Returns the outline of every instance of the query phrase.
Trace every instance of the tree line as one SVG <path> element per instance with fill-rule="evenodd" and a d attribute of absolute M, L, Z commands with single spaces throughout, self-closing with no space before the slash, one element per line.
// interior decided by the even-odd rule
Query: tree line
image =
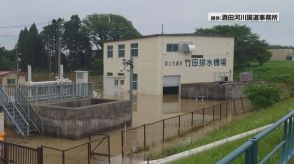
<path fill-rule="evenodd" d="M 137 29 L 132 25 L 132 22 L 121 16 L 112 14 L 92 14 L 81 20 L 78 15 L 72 15 L 69 21 L 65 21 L 61 18 L 55 19 L 40 31 L 38 29 L 34 23 L 29 28 L 25 28 L 20 31 L 18 40 L 14 50 L 13 49 L 14 62 L 17 54 L 20 59 L 20 68 L 26 70 L 28 64 L 32 65 L 35 71 L 44 72 L 57 72 L 58 66 L 58 55 L 60 52 L 61 60 L 61 64 L 63 64 L 66 71 L 83 70 L 90 70 L 90 73 L 97 74 L 101 74 L 103 71 L 103 63 L 102 54 L 103 42 L 115 39 L 126 39 L 141 36 Z M 5 62 L 8 67 L 3 67 L 0 65 L 1 69 L 14 67 L 13 64 L 5 61 Z"/>
<path fill-rule="evenodd" d="M 119 15 L 109 14 L 93 14 L 87 16 L 81 20 L 78 15 L 72 15 L 69 21 L 65 21 L 61 18 L 52 20 L 52 22 L 39 31 L 35 24 L 32 24 L 30 28 L 25 28 L 20 31 L 18 40 L 14 50 L 8 51 L 3 48 L 0 49 L 0 69 L 10 69 L 15 67 L 16 54 L 18 54 L 20 61 L 20 68 L 25 70 L 28 64 L 32 65 L 35 70 L 42 72 L 57 72 L 58 54 L 60 51 L 61 61 L 66 71 L 83 70 L 88 70 L 93 74 L 102 74 L 103 70 L 103 42 L 112 40 L 123 39 L 127 39 L 142 36 L 129 20 Z M 253 33 L 249 27 L 245 25 L 218 25 L 211 28 L 198 28 L 195 33 L 199 35 L 217 35 L 234 37 L 235 40 L 234 55 L 235 53 L 234 62 L 235 67 L 246 67 L 252 62 L 264 63 L 270 59 L 271 55 L 267 48 L 271 47 L 266 41 L 261 39 L 257 34 Z"/>

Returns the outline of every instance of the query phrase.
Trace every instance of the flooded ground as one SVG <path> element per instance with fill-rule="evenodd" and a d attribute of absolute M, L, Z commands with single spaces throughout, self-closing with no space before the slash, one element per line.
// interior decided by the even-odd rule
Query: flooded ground
<path fill-rule="evenodd" d="M 182 114 L 187 113 L 210 106 L 217 104 L 224 101 L 208 100 L 204 100 L 203 102 L 200 100 L 196 101 L 195 99 L 189 99 L 179 98 L 178 95 L 166 95 L 162 96 L 138 95 L 136 104 L 134 107 L 133 116 L 132 127 L 134 127 L 153 122 L 163 119 L 168 118 Z"/>
<path fill-rule="evenodd" d="M 181 99 L 176 95 L 152 96 L 138 95 L 134 104 L 132 116 L 133 120 L 132 123 L 132 127 L 136 127 L 163 119 L 168 118 L 193 111 L 216 104 L 222 101 L 206 100 L 202 101 L 200 100 L 196 101 L 195 99 Z M 73 140 L 50 137 L 41 136 L 37 136 L 26 138 L 22 138 L 15 133 L 14 129 L 6 127 L 5 131 L 7 135 L 7 141 L 31 147 L 37 147 L 42 145 L 59 149 L 66 149 L 87 142 L 88 138 L 83 139 L 79 140 Z M 119 161 L 121 158 L 121 129 L 117 129 L 108 133 L 110 136 L 110 143 L 111 155 L 114 161 Z M 78 148 L 65 155 L 67 158 L 66 162 L 73 163 L 84 163 L 87 157 L 85 153 L 87 150 L 87 145 Z M 44 163 L 57 163 L 61 162 L 61 153 L 59 152 L 47 149 L 44 149 L 44 155 L 46 156 L 44 159 Z M 107 153 L 107 143 L 103 142 L 97 149 L 102 153 Z M 162 133 L 155 128 L 153 129 L 149 129 L 148 134 L 150 136 L 156 136 L 157 133 Z M 81 160 L 75 159 L 77 160 L 71 161 L 77 157 L 77 155 L 81 156 Z M 196 133 L 192 135 L 194 136 L 199 135 L 204 133 Z"/>

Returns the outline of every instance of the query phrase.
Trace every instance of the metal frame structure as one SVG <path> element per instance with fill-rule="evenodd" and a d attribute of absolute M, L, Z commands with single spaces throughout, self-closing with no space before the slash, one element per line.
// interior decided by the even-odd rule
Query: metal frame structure
<path fill-rule="evenodd" d="M 47 103 L 59 101 L 63 101 L 66 99 L 75 99 L 93 97 L 93 83 L 59 83 L 61 84 L 47 85 L 14 85 L 0 86 L 0 107 L 5 113 L 8 117 L 12 124 L 20 135 L 25 136 L 29 136 L 33 134 L 41 134 L 44 132 L 44 128 L 43 123 L 40 117 L 33 108 L 32 103 L 40 103 L 38 102 Z"/>

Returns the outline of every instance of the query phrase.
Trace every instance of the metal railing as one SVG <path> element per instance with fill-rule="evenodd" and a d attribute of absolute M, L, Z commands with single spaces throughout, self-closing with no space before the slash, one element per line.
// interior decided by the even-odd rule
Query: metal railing
<path fill-rule="evenodd" d="M 0 163 L 11 164 L 41 164 L 43 163 L 42 158 L 42 149 L 39 147 L 35 149 L 36 148 L 32 148 L 16 144 L 0 141 Z"/>
<path fill-rule="evenodd" d="M 179 136 L 184 135 L 195 128 L 215 122 L 221 120 L 227 119 L 228 116 L 233 116 L 250 111 L 251 107 L 250 101 L 246 98 L 239 98 L 241 99 L 236 99 L 217 104 L 187 113 L 172 117 L 164 119 L 137 127 L 121 131 L 121 142 L 122 155 L 123 157 L 128 154 L 132 154 L 136 152 L 140 152 L 140 150 L 144 150 L 153 147 L 153 148 L 158 147 L 160 148 L 166 142 L 174 138 Z"/>
<path fill-rule="evenodd" d="M 23 115 L 13 101 L 1 86 L 0 88 L 0 104 L 5 112 L 12 123 L 16 128 L 19 133 L 23 136 L 28 136 L 29 134 L 29 124 Z"/>
<path fill-rule="evenodd" d="M 111 154 L 110 153 L 110 137 L 109 135 L 99 134 L 94 134 L 93 136 L 89 135 L 89 139 L 88 141 L 66 149 L 62 149 L 46 146 L 41 146 L 43 153 L 43 159 L 44 163 L 65 164 L 79 164 L 102 163 L 110 163 Z M 106 158 L 108 159 L 103 159 Z"/>
<path fill-rule="evenodd" d="M 281 154 L 280 159 L 280 163 L 283 164 L 287 163 L 292 157 L 294 154 L 294 110 L 273 124 L 268 128 L 258 134 L 254 137 L 250 139 L 232 152 L 228 155 L 218 162 L 218 164 L 225 164 L 233 162 L 235 159 L 244 154 L 245 154 L 245 156 L 244 163 L 248 164 L 265 163 L 272 157 L 281 150 L 280 151 Z M 259 160 L 258 159 L 258 154 L 259 142 L 265 137 L 269 135 L 275 130 L 279 128 L 281 126 L 283 126 L 283 139 L 267 154 Z"/>
<path fill-rule="evenodd" d="M 32 103 L 39 102 L 52 102 L 61 101 L 65 99 L 73 99 L 91 97 L 93 94 L 93 83 L 68 83 L 63 84 L 55 84 L 47 85 L 49 84 L 43 85 L 20 85 L 19 87 L 22 92 L 25 96 L 29 102 L 34 102 Z"/>
<path fill-rule="evenodd" d="M 42 134 L 44 130 L 43 124 L 42 120 L 41 120 L 39 115 L 35 112 L 31 104 L 20 90 L 17 86 L 15 89 L 14 95 L 16 104 L 18 104 L 19 105 L 22 112 L 25 118 L 32 124 L 39 134 Z"/>

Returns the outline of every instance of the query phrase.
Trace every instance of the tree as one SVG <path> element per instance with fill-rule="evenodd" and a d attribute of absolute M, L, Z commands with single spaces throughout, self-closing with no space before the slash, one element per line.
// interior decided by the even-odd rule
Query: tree
<path fill-rule="evenodd" d="M 35 69 L 44 70 L 47 66 L 47 60 L 46 54 L 44 48 L 44 46 L 37 28 L 35 24 L 32 24 L 28 31 L 27 28 L 26 28 L 20 32 L 18 41 L 17 46 L 17 51 L 20 55 L 21 60 L 20 64 L 20 68 L 25 69 L 26 69 L 27 65 L 32 65 Z"/>
<path fill-rule="evenodd" d="M 59 41 L 61 41 L 62 43 L 61 37 L 61 33 L 60 29 L 63 22 L 63 20 L 59 18 L 57 21 L 54 19 L 51 24 L 48 25 L 44 27 L 42 32 L 41 33 L 41 39 L 44 44 L 44 48 L 49 62 L 49 72 L 57 72 L 58 70 L 58 57 L 59 45 Z M 65 58 L 64 54 L 61 54 L 61 59 L 65 59 Z M 62 63 L 65 64 L 67 63 Z"/>
<path fill-rule="evenodd" d="M 64 27 L 65 31 L 63 35 L 63 41 L 64 49 L 62 50 L 68 51 L 68 58 L 71 69 L 76 69 L 89 68 L 89 64 L 91 60 L 91 45 L 89 36 L 81 31 L 81 21 L 78 15 L 73 15 L 69 21 L 65 22 Z"/>
<path fill-rule="evenodd" d="M 124 39 L 132 38 L 141 36 L 140 35 L 140 34 L 135 28 L 132 24 L 132 23 L 122 16 L 111 14 L 95 14 L 91 15 L 88 15 L 83 21 L 83 27 L 82 25 L 83 30 L 91 36 L 91 40 L 92 42 L 100 52 L 100 54 L 102 53 L 103 43 L 103 42 L 111 40 Z"/>
<path fill-rule="evenodd" d="M 28 42 L 27 43 L 28 37 L 28 33 L 29 33 L 27 28 L 24 28 L 24 29 L 20 31 L 18 40 L 17 44 L 17 48 L 18 52 L 22 55 L 20 56 L 18 56 L 22 59 L 20 64 L 20 68 L 22 68 L 22 69 L 26 67 L 26 64 L 28 64 L 25 58 L 26 54 L 28 54 L 27 46 Z"/>
<path fill-rule="evenodd" d="M 4 47 L 0 47 L 0 70 L 9 70 L 17 68 L 14 66 L 16 65 L 13 59 L 13 50 L 11 51 L 7 51 Z"/>
<path fill-rule="evenodd" d="M 267 49 L 269 45 L 264 40 L 260 40 L 258 35 L 254 33 L 252 33 L 250 28 L 245 25 L 218 25 L 211 28 L 202 28 L 196 29 L 196 34 L 201 35 L 220 35 L 231 36 L 235 38 L 234 57 L 234 65 L 237 67 L 242 67 L 247 66 L 253 61 L 259 62 L 259 64 L 262 64 L 270 59 L 271 55 L 271 54 Z"/>

